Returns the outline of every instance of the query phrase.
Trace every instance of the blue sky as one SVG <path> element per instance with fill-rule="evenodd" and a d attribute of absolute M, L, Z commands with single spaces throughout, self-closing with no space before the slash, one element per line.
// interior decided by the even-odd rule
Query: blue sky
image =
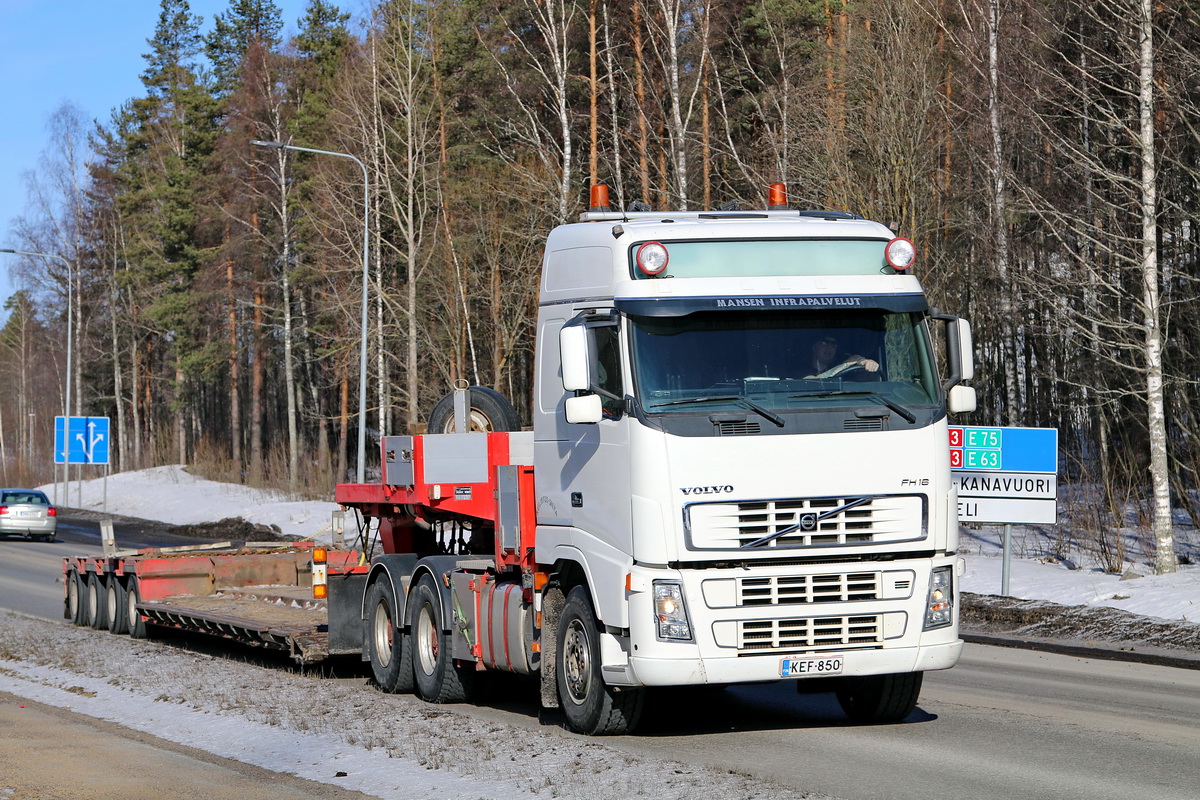
<path fill-rule="evenodd" d="M 0 0 L 0 104 L 4 118 L 0 126 L 0 247 L 19 248 L 12 234 L 14 218 L 26 214 L 26 173 L 35 170 L 48 142 L 47 124 L 51 115 L 65 100 L 79 107 L 86 119 L 108 122 L 112 110 L 142 91 L 139 76 L 145 67 L 142 55 L 149 50 L 146 41 L 153 33 L 160 7 L 158 0 Z M 308 0 L 275 0 L 283 15 L 286 36 L 295 32 Z M 226 11 L 230 0 L 189 0 L 192 12 L 204 17 L 204 31 L 211 30 L 213 16 Z M 8 273 L 15 257 L 0 254 L 0 307 L 13 291 Z M 357 15 L 361 2 L 354 0 L 337 4 Z"/>

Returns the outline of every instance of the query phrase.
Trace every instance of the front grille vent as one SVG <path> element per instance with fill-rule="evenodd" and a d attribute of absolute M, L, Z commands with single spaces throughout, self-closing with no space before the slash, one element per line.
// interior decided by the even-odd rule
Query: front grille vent
<path fill-rule="evenodd" d="M 874 431 L 883 430 L 884 426 L 883 422 L 883 418 L 868 418 L 864 419 L 848 419 L 844 421 L 844 430 L 849 431 Z"/>
<path fill-rule="evenodd" d="M 813 649 L 879 645 L 884 639 L 882 619 L 879 615 L 854 615 L 811 618 L 743 621 L 739 623 L 738 636 L 738 649 L 741 654 L 754 654 L 775 650 Z"/>
<path fill-rule="evenodd" d="M 738 580 L 739 605 L 745 606 L 802 604 L 874 600 L 879 598 L 880 572 L 860 572 L 822 575 L 743 578 Z"/>
<path fill-rule="evenodd" d="M 773 549 L 821 547 L 913 541 L 924 537 L 927 523 L 924 495 L 899 495 L 899 496 L 803 498 L 721 503 L 694 503 L 683 509 L 690 548 L 697 550 L 740 548 L 765 539 L 769 540 L 754 546 L 753 551 Z"/>

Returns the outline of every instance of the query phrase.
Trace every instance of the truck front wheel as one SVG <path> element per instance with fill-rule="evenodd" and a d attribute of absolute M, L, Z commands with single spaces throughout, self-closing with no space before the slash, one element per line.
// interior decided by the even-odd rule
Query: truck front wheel
<path fill-rule="evenodd" d="M 644 702 L 644 689 L 616 690 L 605 684 L 601 674 L 600 629 L 586 586 L 577 586 L 569 593 L 559 621 L 557 636 L 557 683 L 560 702 L 571 728 L 586 735 L 617 735 L 631 732 L 639 720 Z"/>
<path fill-rule="evenodd" d="M 443 612 L 438 590 L 432 578 L 427 574 L 421 577 L 410 594 L 411 624 L 414 672 L 417 692 L 422 699 L 436 703 L 464 702 L 470 694 L 475 677 L 473 667 L 458 668 L 453 662 L 451 637 L 444 633 Z"/>
<path fill-rule="evenodd" d="M 414 684 L 411 639 L 400 627 L 395 593 L 390 580 L 385 575 L 369 588 L 366 599 L 368 618 L 368 643 L 370 660 L 374 679 L 383 691 L 391 693 L 407 693 L 412 691 Z"/>
<path fill-rule="evenodd" d="M 842 679 L 836 691 L 837 700 L 845 713 L 855 722 L 870 723 L 898 722 L 907 717 L 914 709 L 918 701 L 923 679 L 923 672 L 916 672 L 847 678 Z"/>

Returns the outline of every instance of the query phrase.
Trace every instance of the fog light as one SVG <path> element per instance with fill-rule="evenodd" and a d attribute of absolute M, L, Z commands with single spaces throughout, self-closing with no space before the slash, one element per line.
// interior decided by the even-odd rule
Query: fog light
<path fill-rule="evenodd" d="M 947 626 L 953 623 L 953 587 L 951 566 L 938 567 L 932 571 L 924 623 L 924 629 L 929 630 Z"/>
<path fill-rule="evenodd" d="M 661 640 L 690 641 L 693 637 L 688 619 L 681 585 L 677 582 L 653 581 L 654 606 L 657 637 Z"/>

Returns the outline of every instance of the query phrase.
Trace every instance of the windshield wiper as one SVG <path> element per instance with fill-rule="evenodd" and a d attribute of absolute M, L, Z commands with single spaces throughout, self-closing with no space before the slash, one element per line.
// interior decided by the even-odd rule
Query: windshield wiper
<path fill-rule="evenodd" d="M 911 411 L 881 394 L 876 392 L 860 390 L 855 391 L 847 390 L 834 390 L 830 391 L 817 391 L 800 394 L 789 395 L 787 399 L 797 399 L 813 397 L 844 396 L 866 396 L 877 400 L 901 416 L 910 423 L 915 423 L 916 417 Z"/>
<path fill-rule="evenodd" d="M 785 420 L 768 409 L 740 395 L 729 395 L 723 396 L 700 397 L 676 400 L 653 404 L 647 408 L 658 408 L 668 406 L 694 404 L 713 402 L 738 402 L 742 403 L 779 427 L 785 427 Z"/>

